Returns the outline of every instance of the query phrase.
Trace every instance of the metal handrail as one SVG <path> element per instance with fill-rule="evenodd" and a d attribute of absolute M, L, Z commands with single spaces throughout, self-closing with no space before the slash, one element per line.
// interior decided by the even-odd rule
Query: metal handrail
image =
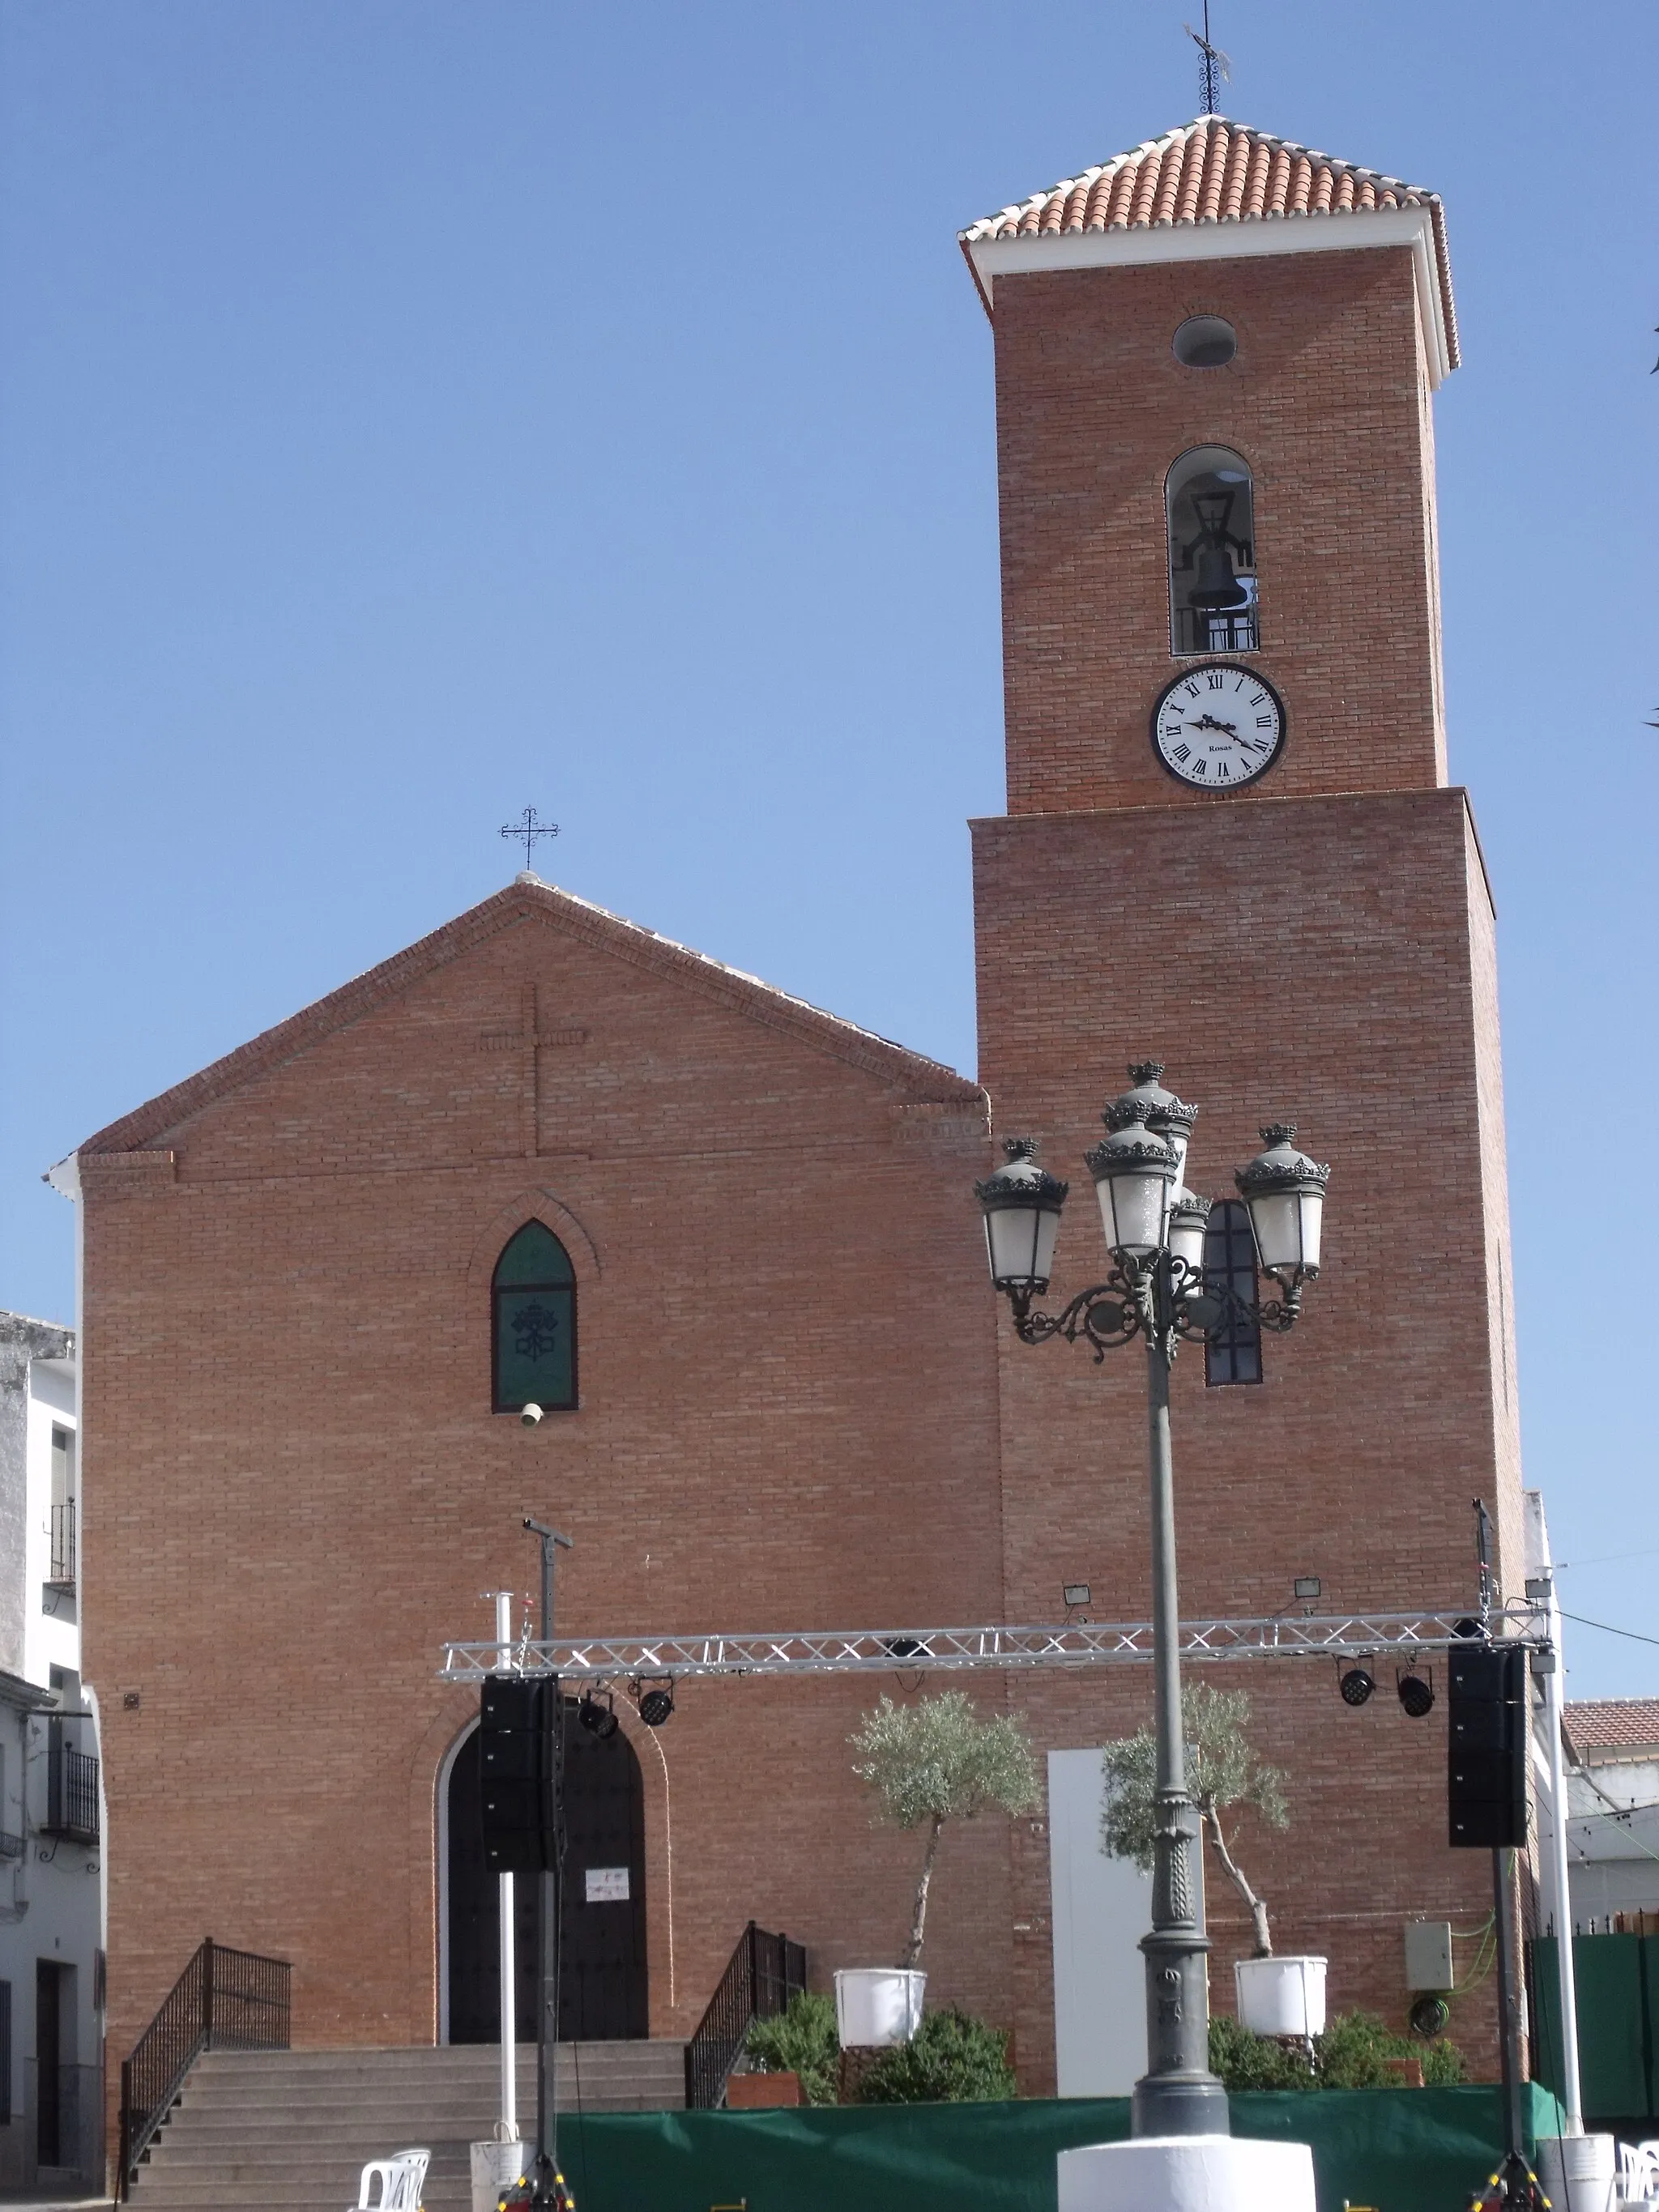
<path fill-rule="evenodd" d="M 130 2197 L 140 2160 L 169 2115 L 191 2067 L 209 2048 L 285 2050 L 289 2047 L 291 1966 L 287 1961 L 228 1948 L 204 1939 L 121 2069 L 118 2191 L 122 2199 Z"/>
<path fill-rule="evenodd" d="M 762 1929 L 750 1921 L 685 2051 L 686 2104 L 690 2109 L 714 2109 L 720 2104 L 726 2083 L 753 2021 L 781 2014 L 793 1996 L 806 1988 L 805 1947 Z"/>

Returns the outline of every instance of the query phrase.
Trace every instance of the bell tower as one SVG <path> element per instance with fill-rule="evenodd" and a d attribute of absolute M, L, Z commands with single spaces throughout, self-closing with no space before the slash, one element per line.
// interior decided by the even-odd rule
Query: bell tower
<path fill-rule="evenodd" d="M 994 332 L 1005 640 L 1007 814 L 974 823 L 981 1068 L 999 1133 L 1036 1137 L 1044 1165 L 1075 1182 L 1129 1062 L 1157 1056 L 1173 1090 L 1200 1107 L 1184 1180 L 1201 1194 L 1226 1197 L 1263 1121 L 1288 1119 L 1330 1175 L 1324 1274 L 1296 1331 L 1223 1359 L 1182 1353 L 1172 1413 L 1182 1611 L 1189 1619 L 1272 1615 L 1316 1585 L 1319 1611 L 1419 1610 L 1474 1597 L 1474 1497 L 1493 1510 L 1500 1580 L 1519 1595 L 1520 1493 L 1492 902 L 1466 793 L 1447 783 L 1435 520 L 1431 396 L 1459 358 L 1443 210 L 1433 193 L 1209 115 L 970 227 L 961 241 Z M 1291 1666 L 1217 1674 L 1218 1686 L 1246 1689 L 1293 1802 L 1292 1838 L 1252 1835 L 1251 1850 L 1278 1897 L 1274 1948 L 1328 1957 L 1333 2008 L 1363 2005 L 1405 2025 L 1404 1920 L 1489 1909 L 1490 1866 L 1447 1845 L 1443 1700 L 1415 1718 L 1386 1691 L 1356 1715 L 1325 1676 Z M 1140 1376 L 1020 1345 L 1006 1328 L 1000 1364 L 1007 1619 L 1048 1619 L 1063 1583 L 1090 1583 L 1095 1619 L 1141 1619 L 1148 1585 Z M 1146 1719 L 1151 1690 L 1123 1671 L 1077 1700 L 1061 1742 L 1094 1745 Z M 1064 1223 L 1049 1303 L 1103 1279 L 1105 1249 L 1080 1204 Z M 1249 1946 L 1213 1887 L 1216 2002 L 1231 2008 L 1230 1950 Z M 1023 2051 L 1040 2046 L 1053 2015 L 1035 1954 L 1018 2027 Z M 1451 2029 L 1477 2058 L 1494 2031 L 1484 1995 Z M 1021 1908 L 1040 1916 L 1047 1869 L 1032 1859 Z"/>
<path fill-rule="evenodd" d="M 1148 734 L 1162 686 L 1185 662 L 1234 658 L 1269 676 L 1287 708 L 1282 749 L 1263 787 L 1281 794 L 1431 787 L 1446 781 L 1434 518 L 1431 393 L 1458 359 L 1443 210 L 1437 196 L 1209 117 L 969 228 L 961 240 L 995 331 L 1010 813 L 1169 803 L 1172 781 Z"/>

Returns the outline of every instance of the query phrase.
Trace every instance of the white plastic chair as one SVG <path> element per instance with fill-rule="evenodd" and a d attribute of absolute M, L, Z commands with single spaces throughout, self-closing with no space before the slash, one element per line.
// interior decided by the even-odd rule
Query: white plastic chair
<path fill-rule="evenodd" d="M 1618 2146 L 1617 2200 L 1622 2208 L 1631 2208 L 1631 2212 L 1659 2200 L 1659 2141 L 1648 2141 L 1634 2147 L 1622 2142 Z"/>
<path fill-rule="evenodd" d="M 410 2148 L 383 2160 L 370 2161 L 362 2168 L 359 2198 L 353 2212 L 420 2212 L 421 2193 L 432 2153 L 427 2148 Z M 380 2183 L 380 2195 L 372 2194 L 376 2176 Z"/>

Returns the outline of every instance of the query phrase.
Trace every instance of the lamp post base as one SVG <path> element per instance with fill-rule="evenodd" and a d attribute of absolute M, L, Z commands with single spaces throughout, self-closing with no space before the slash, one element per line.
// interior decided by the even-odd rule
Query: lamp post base
<path fill-rule="evenodd" d="M 1145 2076 L 1133 2085 L 1131 2104 L 1132 2136 L 1137 2140 L 1183 2138 L 1229 2139 L 1231 2124 L 1226 2090 L 1218 2077 L 1206 2073 L 1172 2073 Z"/>
<path fill-rule="evenodd" d="M 1317 2212 L 1312 2152 L 1304 2144 L 1237 2139 L 1223 2135 L 1146 2138 L 1061 2153 L 1058 2157 L 1058 2212 Z"/>

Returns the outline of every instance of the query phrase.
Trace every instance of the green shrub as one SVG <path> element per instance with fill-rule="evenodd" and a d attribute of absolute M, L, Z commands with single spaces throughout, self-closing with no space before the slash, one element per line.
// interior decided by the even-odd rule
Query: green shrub
<path fill-rule="evenodd" d="M 1443 2038 L 1429 2043 L 1391 2032 L 1379 2017 L 1360 2010 L 1335 2016 L 1316 2043 L 1316 2062 L 1323 2087 L 1348 2088 L 1397 2087 L 1397 2081 L 1383 2063 L 1390 2057 L 1413 2057 L 1421 2060 L 1425 2086 L 1448 2086 L 1464 2080 L 1463 2059 L 1456 2046 Z"/>
<path fill-rule="evenodd" d="M 1429 2042 L 1393 2033 L 1376 2015 L 1357 2011 L 1334 2016 L 1314 2045 L 1311 2063 L 1300 2047 L 1255 2034 L 1225 2015 L 1212 2018 L 1210 2029 L 1210 2065 L 1229 2090 L 1342 2088 L 1384 2088 L 1402 2086 L 1384 2062 L 1392 2057 L 1415 2057 L 1421 2062 L 1425 2086 L 1451 2086 L 1465 2080 L 1462 2051 L 1445 2038 Z"/>
<path fill-rule="evenodd" d="M 1016 2080 L 1008 2062 L 1006 2033 L 955 2008 L 927 2014 L 915 2036 L 908 2044 L 889 2049 L 875 2062 L 859 2084 L 859 2102 L 871 2104 L 992 2100 L 1014 2098 L 1018 2094 Z"/>
<path fill-rule="evenodd" d="M 793 1996 L 784 2014 L 752 2022 L 745 2041 L 745 2051 L 757 2071 L 797 2073 L 808 2105 L 831 2105 L 837 2102 L 839 2046 L 835 2004 L 827 1996 L 802 1991 Z"/>
<path fill-rule="evenodd" d="M 1209 2032 L 1209 2065 L 1229 2091 L 1257 2090 L 1310 2090 L 1320 2086 L 1305 2055 L 1295 2048 L 1251 2032 L 1231 2017 L 1217 2014 L 1211 2019 Z"/>

